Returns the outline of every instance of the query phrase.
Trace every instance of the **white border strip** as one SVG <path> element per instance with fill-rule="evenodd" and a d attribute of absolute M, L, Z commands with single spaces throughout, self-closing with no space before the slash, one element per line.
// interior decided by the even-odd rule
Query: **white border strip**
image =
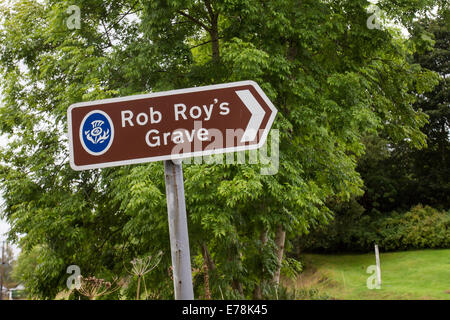
<path fill-rule="evenodd" d="M 197 87 L 145 94 L 114 98 L 85 102 L 76 103 L 71 105 L 67 110 L 68 130 L 70 165 L 73 169 L 77 171 L 117 166 L 122 165 L 140 164 L 148 162 L 153 162 L 165 160 L 175 160 L 179 159 L 212 155 L 233 152 L 258 149 L 262 147 L 267 139 L 268 133 L 272 125 L 277 113 L 277 109 L 275 107 L 256 82 L 248 80 L 246 81 L 234 82 L 230 83 Z M 151 157 L 142 158 L 101 163 L 96 164 L 79 166 L 74 163 L 74 158 L 72 130 L 72 119 L 71 112 L 74 108 L 129 101 L 164 96 L 213 90 L 217 89 L 237 87 L 237 86 L 252 85 L 261 97 L 271 109 L 272 113 L 264 130 L 259 143 L 255 145 L 243 146 L 200 151 L 181 154 Z"/>

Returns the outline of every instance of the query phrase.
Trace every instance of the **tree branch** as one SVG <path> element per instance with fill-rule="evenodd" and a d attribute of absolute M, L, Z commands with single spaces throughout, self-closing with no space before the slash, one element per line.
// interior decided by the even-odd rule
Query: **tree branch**
<path fill-rule="evenodd" d="M 176 11 L 183 16 L 187 18 L 196 24 L 200 26 L 206 30 L 206 31 L 211 32 L 211 28 L 205 25 L 204 23 L 188 14 L 181 10 Z"/>
<path fill-rule="evenodd" d="M 214 21 L 214 19 L 215 15 L 210 2 L 209 0 L 205 0 L 205 4 L 211 19 L 210 22 Z"/>
<path fill-rule="evenodd" d="M 100 19 L 102 25 L 105 30 L 106 35 L 109 43 L 109 46 L 112 47 L 113 45 L 111 39 L 109 35 L 108 29 L 107 29 L 105 24 L 102 18 L 101 21 Z"/>
<path fill-rule="evenodd" d="M 193 49 L 200 46 L 213 42 L 213 40 L 209 40 L 209 41 L 204 42 L 191 47 L 188 49 Z M 217 39 L 222 39 L 223 37 L 224 36 L 220 37 Z"/>
<path fill-rule="evenodd" d="M 119 20 L 115 22 L 108 28 L 107 32 L 109 31 L 122 21 L 127 15 L 136 13 L 142 10 L 139 9 L 135 11 L 133 11 L 138 3 L 139 2 L 137 2 L 132 5 L 132 6 L 128 11 L 120 15 L 121 16 Z"/>

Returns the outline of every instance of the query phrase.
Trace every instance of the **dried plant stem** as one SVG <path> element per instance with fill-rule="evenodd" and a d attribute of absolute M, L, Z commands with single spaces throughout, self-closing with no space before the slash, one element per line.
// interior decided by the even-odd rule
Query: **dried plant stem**
<path fill-rule="evenodd" d="M 140 301 L 140 289 L 141 277 L 144 282 L 145 293 L 147 297 L 147 291 L 144 276 L 158 266 L 158 265 L 161 260 L 163 252 L 161 251 L 155 256 L 150 256 L 143 258 L 136 258 L 131 261 L 132 266 L 131 271 L 127 270 L 130 274 L 137 276 L 138 280 L 137 287 L 136 299 Z"/>
<path fill-rule="evenodd" d="M 138 275 L 138 279 L 137 290 L 137 295 L 136 299 L 139 300 L 140 300 L 140 285 L 141 275 Z"/>

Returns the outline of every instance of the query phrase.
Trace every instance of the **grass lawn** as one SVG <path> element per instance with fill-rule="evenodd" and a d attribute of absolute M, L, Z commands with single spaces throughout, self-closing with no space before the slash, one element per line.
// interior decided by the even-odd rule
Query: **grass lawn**
<path fill-rule="evenodd" d="M 290 287 L 294 287 L 298 290 L 308 290 L 313 289 L 317 290 L 320 296 L 327 296 L 333 299 L 439 299 L 450 300 L 450 249 L 432 250 L 423 250 L 386 253 L 380 252 L 381 272 L 382 284 L 380 289 L 368 289 L 366 283 L 370 274 L 366 272 L 368 266 L 376 264 L 374 253 L 364 254 L 346 254 L 336 255 L 314 254 L 303 254 L 302 261 L 305 265 L 304 271 Z"/>

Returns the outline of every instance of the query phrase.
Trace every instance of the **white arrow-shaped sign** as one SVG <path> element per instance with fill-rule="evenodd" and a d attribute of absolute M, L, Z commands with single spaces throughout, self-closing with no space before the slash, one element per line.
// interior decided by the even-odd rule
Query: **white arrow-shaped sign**
<path fill-rule="evenodd" d="M 251 113 L 251 117 L 246 128 L 243 136 L 240 143 L 251 141 L 253 141 L 256 137 L 258 130 L 260 127 L 265 115 L 265 111 L 252 94 L 249 90 L 239 90 L 241 91 L 236 91 L 236 93 Z"/>

